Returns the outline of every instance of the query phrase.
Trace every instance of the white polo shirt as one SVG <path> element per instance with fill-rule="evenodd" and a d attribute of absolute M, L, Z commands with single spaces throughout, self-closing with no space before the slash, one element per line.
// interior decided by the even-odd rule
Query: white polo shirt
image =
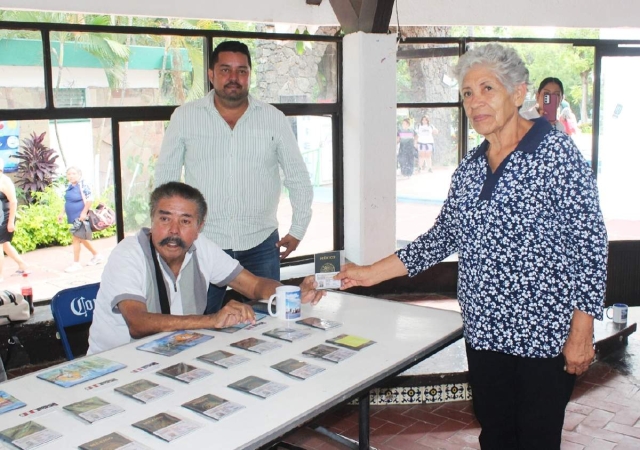
<path fill-rule="evenodd" d="M 143 229 L 135 236 L 128 237 L 121 241 L 112 252 L 104 269 L 94 311 L 93 321 L 90 329 L 88 354 L 99 353 L 132 341 L 128 328 L 117 306 L 120 301 L 133 300 L 145 303 L 149 312 L 161 313 L 154 266 L 151 254 L 149 239 L 149 229 Z M 171 315 L 202 315 L 206 307 L 208 285 L 212 283 L 221 286 L 226 286 L 243 270 L 242 266 L 206 237 L 200 235 L 187 252 L 178 276 L 174 275 L 162 258 L 158 256 L 171 308 Z"/>

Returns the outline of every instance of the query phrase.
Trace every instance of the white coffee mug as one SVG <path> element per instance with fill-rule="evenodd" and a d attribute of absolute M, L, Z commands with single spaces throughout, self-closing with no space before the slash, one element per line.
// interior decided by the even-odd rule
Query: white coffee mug
<path fill-rule="evenodd" d="M 607 317 L 613 320 L 614 323 L 622 324 L 627 322 L 628 309 L 628 305 L 620 303 L 616 303 L 606 309 L 606 313 Z M 612 315 L 610 317 L 609 312 L 612 311 Z"/>
<path fill-rule="evenodd" d="M 276 293 L 270 296 L 267 309 L 270 315 L 285 320 L 295 320 L 300 318 L 301 314 L 301 292 L 300 287 L 294 286 L 280 286 L 276 288 Z M 276 312 L 273 314 L 272 307 L 272 303 L 275 298 L 276 300 Z"/>

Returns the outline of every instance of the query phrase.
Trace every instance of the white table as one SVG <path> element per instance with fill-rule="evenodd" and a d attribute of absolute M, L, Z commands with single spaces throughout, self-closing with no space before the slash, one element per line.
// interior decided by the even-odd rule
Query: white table
<path fill-rule="evenodd" d="M 361 448 L 368 448 L 368 396 L 363 395 L 377 383 L 405 369 L 461 336 L 462 323 L 458 313 L 331 291 L 317 306 L 303 305 L 303 317 L 315 316 L 340 322 L 343 326 L 325 331 L 293 324 L 312 332 L 311 336 L 292 343 L 280 341 L 282 348 L 263 354 L 256 354 L 228 346 L 233 342 L 249 337 L 260 337 L 266 340 L 274 340 L 261 334 L 278 326 L 284 326 L 286 322 L 270 317 L 266 318 L 267 326 L 256 330 L 242 330 L 233 334 L 202 330 L 215 338 L 171 357 L 140 351 L 135 347 L 169 333 L 155 335 L 101 354 L 105 358 L 126 364 L 126 368 L 86 383 L 64 388 L 37 378 L 35 373 L 3 383 L 0 388 L 28 405 L 1 415 L 1 430 L 31 420 L 60 432 L 65 436 L 39 448 L 48 449 L 70 448 L 115 431 L 153 448 L 195 449 L 200 448 L 231 449 L 255 449 L 273 441 L 331 408 L 359 395 L 365 400 L 361 406 L 361 428 Z M 88 425 L 63 409 L 33 418 L 18 417 L 20 413 L 53 402 L 62 406 L 95 396 L 124 407 L 125 412 Z M 339 364 L 302 356 L 301 352 L 343 333 L 357 335 L 378 342 Z M 169 443 L 130 425 L 160 412 L 165 412 L 198 422 L 204 427 Z M 218 422 L 179 406 L 183 403 L 208 393 L 242 404 L 246 408 Z M 174 389 L 175 393 L 148 404 L 143 404 L 115 392 L 112 388 L 143 378 Z M 249 375 L 255 375 L 269 380 L 287 384 L 289 388 L 267 399 L 263 399 L 231 389 L 226 386 Z M 189 384 L 158 375 L 154 371 L 183 361 L 212 371 L 213 375 Z M 303 381 L 286 376 L 269 366 L 292 357 L 325 367 L 325 371 Z M 194 359 L 198 356 L 221 349 L 249 357 L 251 361 L 229 369 L 220 368 Z M 112 378 L 119 380 L 108 387 L 87 391 L 86 386 Z M 152 362 L 160 363 L 152 371 L 137 373 L 131 371 Z"/>

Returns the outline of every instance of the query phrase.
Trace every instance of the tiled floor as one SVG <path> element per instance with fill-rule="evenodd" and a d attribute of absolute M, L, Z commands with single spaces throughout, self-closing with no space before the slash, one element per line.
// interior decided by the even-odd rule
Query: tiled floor
<path fill-rule="evenodd" d="M 571 401 L 566 411 L 562 450 L 623 450 L 640 449 L 640 382 L 631 375 L 624 375 L 604 362 L 598 362 L 592 366 L 588 372 L 579 379 Z M 470 401 L 410 406 L 371 406 L 371 446 L 381 450 L 414 450 L 437 449 L 455 450 L 479 449 L 478 437 L 480 429 L 475 419 Z M 347 406 L 321 417 L 317 423 L 328 429 L 353 439 L 357 439 L 358 431 L 357 421 L 358 411 L 356 406 Z M 320 434 L 308 430 L 293 433 L 286 441 L 306 449 L 342 450 L 348 447 L 337 444 Z"/>

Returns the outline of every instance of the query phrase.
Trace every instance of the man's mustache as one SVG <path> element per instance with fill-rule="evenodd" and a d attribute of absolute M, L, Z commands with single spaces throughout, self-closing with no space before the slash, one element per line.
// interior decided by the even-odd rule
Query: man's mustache
<path fill-rule="evenodd" d="M 179 246 L 184 249 L 186 248 L 186 245 L 182 239 L 178 237 L 167 237 L 162 240 L 159 243 L 160 246 L 165 246 L 170 244 L 174 244 Z"/>
<path fill-rule="evenodd" d="M 225 88 L 227 87 L 231 87 L 242 88 L 242 86 L 236 83 L 231 82 L 231 83 L 226 84 L 225 87 Z"/>

